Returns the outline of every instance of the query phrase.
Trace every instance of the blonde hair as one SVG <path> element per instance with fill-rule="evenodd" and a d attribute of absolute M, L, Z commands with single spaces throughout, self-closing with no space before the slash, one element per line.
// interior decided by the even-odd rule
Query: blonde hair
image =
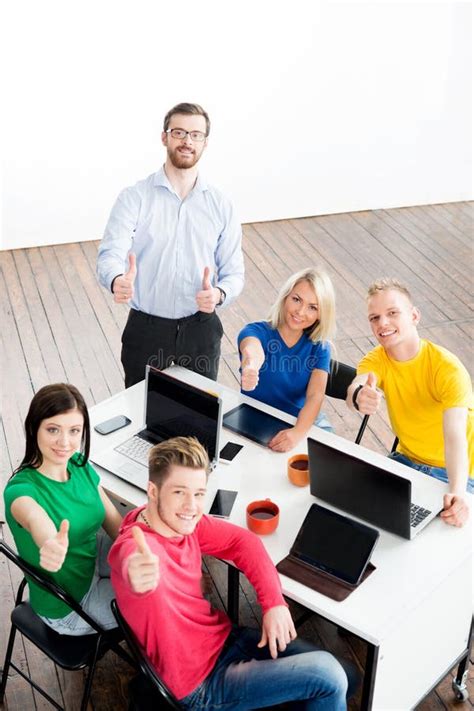
<path fill-rule="evenodd" d="M 375 281 L 369 286 L 367 294 L 367 299 L 380 292 L 392 290 L 398 291 L 406 296 L 411 303 L 413 303 L 411 294 L 407 287 L 395 278 L 387 277 L 383 277 Z"/>
<path fill-rule="evenodd" d="M 290 276 L 281 289 L 276 301 L 271 309 L 268 320 L 273 329 L 278 329 L 283 323 L 283 317 L 284 303 L 287 297 L 300 282 L 306 281 L 314 290 L 319 305 L 318 316 L 313 326 L 306 330 L 306 334 L 313 343 L 320 341 L 331 341 L 336 332 L 335 309 L 335 295 L 333 286 L 329 275 L 321 269 L 309 268 L 300 271 Z"/>
<path fill-rule="evenodd" d="M 208 455 L 205 449 L 195 437 L 175 437 L 160 443 L 152 447 L 149 453 L 149 478 L 159 489 L 169 475 L 171 467 L 176 466 L 180 466 L 195 470 L 199 470 L 203 469 L 209 475 L 209 460 Z"/>

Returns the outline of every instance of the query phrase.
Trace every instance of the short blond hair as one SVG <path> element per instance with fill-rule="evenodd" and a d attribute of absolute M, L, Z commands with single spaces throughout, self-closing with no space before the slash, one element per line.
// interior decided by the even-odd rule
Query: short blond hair
<path fill-rule="evenodd" d="M 313 326 L 307 330 L 307 336 L 314 343 L 321 341 L 330 341 L 334 338 L 336 330 L 336 320 L 335 293 L 330 277 L 324 270 L 317 268 L 308 268 L 291 275 L 281 289 L 275 303 L 271 308 L 268 321 L 273 329 L 279 328 L 283 323 L 283 315 L 284 303 L 287 297 L 299 283 L 306 281 L 313 289 L 317 298 L 319 307 L 318 316 Z"/>
<path fill-rule="evenodd" d="M 369 287 L 367 293 L 367 299 L 379 292 L 394 290 L 404 294 L 412 304 L 412 297 L 410 292 L 406 286 L 396 279 L 391 277 L 383 277 L 373 282 Z"/>
<path fill-rule="evenodd" d="M 180 466 L 195 470 L 204 470 L 207 477 L 210 468 L 208 455 L 205 449 L 195 437 L 175 437 L 160 443 L 152 447 L 149 453 L 149 478 L 159 489 L 170 474 L 170 471 L 173 466 Z"/>

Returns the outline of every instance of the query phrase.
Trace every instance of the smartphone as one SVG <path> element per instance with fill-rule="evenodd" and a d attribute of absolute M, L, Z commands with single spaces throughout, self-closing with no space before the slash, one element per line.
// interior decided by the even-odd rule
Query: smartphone
<path fill-rule="evenodd" d="M 106 435 L 111 433 L 124 427 L 130 424 L 131 420 L 127 417 L 123 415 L 119 415 L 96 425 L 94 428 L 95 431 L 102 435 Z"/>
<path fill-rule="evenodd" d="M 223 448 L 220 452 L 219 456 L 221 460 L 225 463 L 230 463 L 236 456 L 243 447 L 244 446 L 233 442 L 228 442 Z"/>
<path fill-rule="evenodd" d="M 234 491 L 217 489 L 217 491 L 209 512 L 210 515 L 218 517 L 229 518 L 236 497 L 238 492 Z"/>

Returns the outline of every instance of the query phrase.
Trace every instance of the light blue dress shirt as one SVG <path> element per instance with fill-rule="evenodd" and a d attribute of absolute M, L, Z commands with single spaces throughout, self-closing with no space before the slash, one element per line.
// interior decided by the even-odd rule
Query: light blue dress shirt
<path fill-rule="evenodd" d="M 153 315 L 173 319 L 189 316 L 197 311 L 196 294 L 201 290 L 204 269 L 207 265 L 213 274 L 212 283 L 225 291 L 225 305 L 238 296 L 244 284 L 244 265 L 241 247 L 241 228 L 231 203 L 221 192 L 206 183 L 199 175 L 194 187 L 184 200 L 179 197 L 162 169 L 122 191 L 112 209 L 98 253 L 97 272 L 100 283 L 110 291 L 113 278 L 128 271 L 128 254 L 132 251 L 137 257 L 137 274 L 134 286 L 134 295 L 130 303 L 131 308 Z"/>

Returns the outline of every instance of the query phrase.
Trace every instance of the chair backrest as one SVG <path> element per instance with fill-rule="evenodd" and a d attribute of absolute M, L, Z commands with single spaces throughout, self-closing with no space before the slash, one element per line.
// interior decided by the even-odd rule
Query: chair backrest
<path fill-rule="evenodd" d="M 136 637 L 123 616 L 119 608 L 115 599 L 111 603 L 111 607 L 114 615 L 130 650 L 142 673 L 153 685 L 170 706 L 175 709 L 181 709 L 179 702 L 163 681 L 159 677 L 155 669 L 150 662 L 145 652 L 139 643 Z"/>
<path fill-rule="evenodd" d="M 327 396 L 339 399 L 345 400 L 347 396 L 347 390 L 354 379 L 357 373 L 354 367 L 331 359 L 330 364 L 330 371 L 325 392 Z M 358 432 L 355 441 L 356 445 L 360 443 L 369 419 L 369 415 L 364 415 Z"/>
<path fill-rule="evenodd" d="M 26 580 L 30 579 L 36 584 L 65 603 L 92 627 L 98 634 L 104 634 L 104 629 L 83 610 L 80 604 L 75 601 L 69 593 L 68 593 L 43 571 L 33 566 L 25 561 L 6 544 L 4 540 L 0 540 L 0 551 L 24 573 Z M 21 585 L 17 596 L 16 605 L 20 604 L 24 585 Z"/>
<path fill-rule="evenodd" d="M 325 392 L 327 396 L 345 400 L 347 395 L 347 389 L 356 376 L 356 369 L 353 367 L 338 361 L 331 360 L 330 365 L 330 371 Z"/>

